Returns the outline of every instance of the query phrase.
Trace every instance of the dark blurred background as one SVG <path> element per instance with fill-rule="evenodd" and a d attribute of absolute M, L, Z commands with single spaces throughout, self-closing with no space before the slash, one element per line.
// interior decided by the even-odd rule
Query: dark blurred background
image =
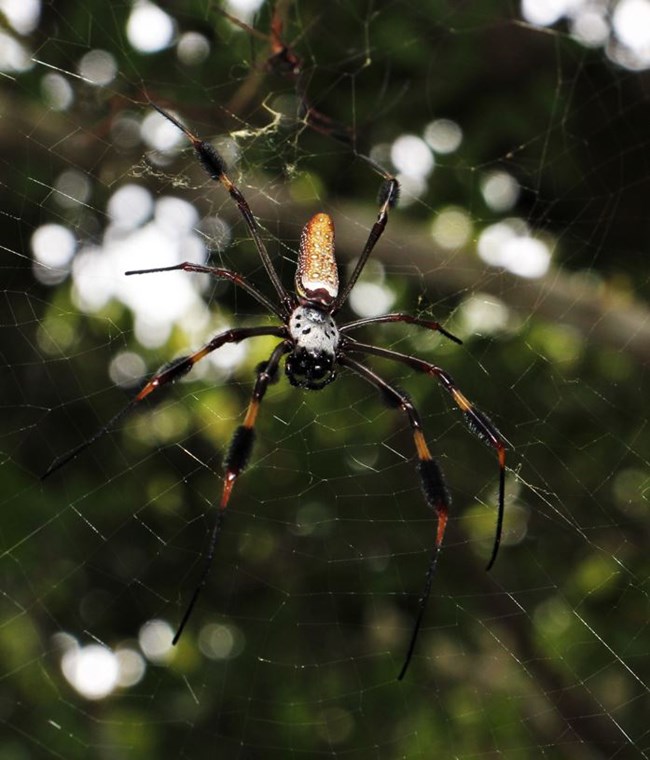
<path fill-rule="evenodd" d="M 2 212 L 2 496 L 0 755 L 4 758 L 328 757 L 591 758 L 648 756 L 648 440 L 650 116 L 650 41 L 642 35 L 650 3 L 632 0 L 599 5 L 538 2 L 266 2 L 253 14 L 204 0 L 151 4 L 56 1 L 0 5 Z M 292 283 L 301 226 L 318 209 L 334 216 L 342 276 L 359 253 L 375 218 L 382 169 L 400 176 L 404 194 L 342 320 L 396 309 L 439 321 L 465 341 L 461 347 L 405 324 L 368 327 L 359 338 L 441 364 L 509 440 L 504 541 L 493 571 L 485 573 L 496 525 L 497 457 L 470 432 L 445 392 L 429 379 L 377 359 L 367 363 L 412 396 L 423 418 L 427 439 L 445 471 L 454 505 L 416 653 L 404 682 L 395 681 L 409 641 L 436 521 L 421 498 L 409 426 L 367 384 L 345 373 L 322 393 L 299 392 L 282 377 L 263 401 L 252 464 L 237 483 L 209 580 L 180 644 L 171 650 L 169 641 L 198 580 L 219 494 L 223 452 L 249 401 L 256 366 L 274 346 L 265 339 L 199 364 L 189 378 L 143 403 L 112 431 L 43 483 L 39 477 L 54 459 L 85 440 L 123 407 L 145 378 L 168 360 L 198 347 L 224 326 L 272 323 L 259 305 L 232 287 L 188 274 L 125 278 L 122 272 L 192 259 L 238 270 L 273 296 L 246 228 L 223 188 L 206 178 L 182 135 L 153 112 L 151 101 L 171 111 L 223 153 L 262 226 L 264 239 L 287 285 Z"/>

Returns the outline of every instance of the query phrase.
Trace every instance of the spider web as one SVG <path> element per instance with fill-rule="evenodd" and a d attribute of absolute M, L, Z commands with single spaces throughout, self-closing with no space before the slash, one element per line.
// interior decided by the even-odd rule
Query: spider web
<path fill-rule="evenodd" d="M 647 1 L 498 4 L 268 2 L 237 26 L 212 2 L 150 4 L 77 2 L 31 5 L 2 2 L 3 204 L 1 626 L 3 757 L 214 757 L 314 757 L 648 758 L 648 439 L 647 409 L 648 315 L 648 72 Z M 123 272 L 191 260 L 236 269 L 271 294 L 248 232 L 227 194 L 200 171 L 184 136 L 154 113 L 148 101 L 164 106 L 220 150 L 263 227 L 263 235 L 286 286 L 292 283 L 301 226 L 318 209 L 334 216 L 341 272 L 348 274 L 376 216 L 381 166 L 399 175 L 404 194 L 350 302 L 350 316 L 400 310 L 443 322 L 465 345 L 401 324 L 367 328 L 362 339 L 438 363 L 497 425 L 509 441 L 504 542 L 492 572 L 484 572 L 494 536 L 498 475 L 495 455 L 469 432 L 441 388 L 395 364 L 367 362 L 414 399 L 453 496 L 450 522 L 414 659 L 405 680 L 396 682 L 411 632 L 436 524 L 420 493 L 409 426 L 366 384 L 345 372 L 321 393 L 300 392 L 281 377 L 262 402 L 252 463 L 235 487 L 209 580 L 178 648 L 169 643 L 199 577 L 221 487 L 221 458 L 251 396 L 255 367 L 269 356 L 274 340 L 263 338 L 217 352 L 174 387 L 141 404 L 125 421 L 44 483 L 38 478 L 53 460 L 89 437 L 126 403 L 143 378 L 228 326 L 272 323 L 257 303 L 229 285 L 182 272 L 125 278 Z M 273 20 L 285 22 L 280 37 L 300 59 L 271 58 Z"/>

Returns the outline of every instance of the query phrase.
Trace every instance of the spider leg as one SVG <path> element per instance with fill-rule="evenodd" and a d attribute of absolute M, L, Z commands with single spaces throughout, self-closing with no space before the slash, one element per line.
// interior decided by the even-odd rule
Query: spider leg
<path fill-rule="evenodd" d="M 347 332 L 370 324 L 374 324 L 392 322 L 401 322 L 416 325 L 430 330 L 439 332 L 447 338 L 460 345 L 462 341 L 444 328 L 437 321 L 424 320 L 402 313 L 391 313 L 389 314 L 356 320 L 348 323 L 339 327 L 339 332 Z"/>
<path fill-rule="evenodd" d="M 380 189 L 379 196 L 380 208 L 377 219 L 372 227 L 362 253 L 348 282 L 337 298 L 332 309 L 332 315 L 336 314 L 344 304 L 361 273 L 369 257 L 377 242 L 383 233 L 387 223 L 389 210 L 395 207 L 398 201 L 400 185 L 395 177 L 386 177 Z"/>
<path fill-rule="evenodd" d="M 124 273 L 128 276 L 181 270 L 180 271 L 200 273 L 206 273 L 218 279 L 227 280 L 246 291 L 261 304 L 281 319 L 283 319 L 283 313 L 278 307 L 249 282 L 246 278 L 239 274 L 230 270 L 216 267 L 204 266 L 190 262 L 184 262 L 178 265 L 140 270 L 131 270 Z"/>
<path fill-rule="evenodd" d="M 195 135 L 179 121 L 154 103 L 150 103 L 158 112 L 183 132 L 191 143 L 199 161 L 208 175 L 213 179 L 221 183 L 236 204 L 249 230 L 268 276 L 278 295 L 284 309 L 288 312 L 292 302 L 291 297 L 285 289 L 274 266 L 264 243 L 260 235 L 259 227 L 247 201 L 239 189 L 227 174 L 225 161 L 212 145 Z"/>
<path fill-rule="evenodd" d="M 106 433 L 141 401 L 157 389 L 189 373 L 194 365 L 210 353 L 228 343 L 237 343 L 252 337 L 270 335 L 278 337 L 285 337 L 285 329 L 281 327 L 251 327 L 247 328 L 230 329 L 215 336 L 202 348 L 190 355 L 178 358 L 163 366 L 126 405 L 116 415 L 84 442 L 67 453 L 55 459 L 51 465 L 41 477 L 42 481 L 76 457 L 84 450 Z"/>
<path fill-rule="evenodd" d="M 419 598 L 419 609 L 404 662 L 397 679 L 402 681 L 412 657 L 429 595 L 436 566 L 446 527 L 451 500 L 440 467 L 431 454 L 424 437 L 420 416 L 407 394 L 391 385 L 374 372 L 360 363 L 341 355 L 339 362 L 350 369 L 376 387 L 388 403 L 404 412 L 410 424 L 418 458 L 417 468 L 423 493 L 428 506 L 436 511 L 438 523 L 435 540 L 426 575 L 424 586 Z"/>
<path fill-rule="evenodd" d="M 497 522 L 492 552 L 486 570 L 490 570 L 496 559 L 500 545 L 502 533 L 504 514 L 506 447 L 505 439 L 488 417 L 471 403 L 458 388 L 450 375 L 438 366 L 413 356 L 347 339 L 344 346 L 345 351 L 373 355 L 402 363 L 418 371 L 434 377 L 452 397 L 456 405 L 463 414 L 467 425 L 471 432 L 496 451 L 499 468 L 499 488 Z"/>
<path fill-rule="evenodd" d="M 268 361 L 259 367 L 256 382 L 244 421 L 234 432 L 229 448 L 224 458 L 225 475 L 222 493 L 201 576 L 172 641 L 173 645 L 177 644 L 189 619 L 201 592 L 206 584 L 221 530 L 225 510 L 228 505 L 235 481 L 247 465 L 253 448 L 255 432 L 254 427 L 261 402 L 271 381 L 276 377 L 279 363 L 283 355 L 291 350 L 291 344 L 284 340 L 273 351 Z"/>

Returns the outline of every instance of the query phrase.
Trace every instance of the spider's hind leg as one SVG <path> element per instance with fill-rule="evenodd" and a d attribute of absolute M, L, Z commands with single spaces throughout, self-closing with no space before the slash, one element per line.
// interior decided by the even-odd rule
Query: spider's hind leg
<path fill-rule="evenodd" d="M 417 469 L 423 494 L 429 507 L 436 511 L 437 519 L 437 529 L 423 588 L 419 598 L 419 608 L 403 665 L 397 679 L 402 680 L 407 670 L 413 654 L 418 634 L 421 626 L 447 523 L 451 499 L 441 469 L 431 454 L 423 434 L 419 413 L 407 394 L 391 385 L 374 372 L 362 364 L 347 357 L 340 357 L 339 361 L 376 387 L 389 405 L 406 413 L 411 428 L 418 459 Z"/>
<path fill-rule="evenodd" d="M 396 351 L 354 341 L 348 341 L 345 346 L 347 351 L 373 355 L 401 363 L 429 376 L 434 377 L 451 396 L 458 408 L 462 413 L 466 423 L 471 432 L 494 450 L 497 456 L 499 471 L 497 521 L 492 551 L 486 569 L 490 570 L 494 564 L 500 547 L 505 509 L 506 440 L 489 418 L 469 401 L 459 389 L 449 374 L 438 366 L 411 355 L 401 353 Z"/>

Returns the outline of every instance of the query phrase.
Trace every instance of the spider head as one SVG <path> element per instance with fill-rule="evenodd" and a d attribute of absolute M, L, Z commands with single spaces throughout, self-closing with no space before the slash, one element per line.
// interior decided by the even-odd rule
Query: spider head
<path fill-rule="evenodd" d="M 285 370 L 290 383 L 294 386 L 312 390 L 319 390 L 334 380 L 336 376 L 336 372 L 334 368 L 334 355 L 324 350 L 309 350 L 303 347 L 298 347 L 286 358 Z"/>

